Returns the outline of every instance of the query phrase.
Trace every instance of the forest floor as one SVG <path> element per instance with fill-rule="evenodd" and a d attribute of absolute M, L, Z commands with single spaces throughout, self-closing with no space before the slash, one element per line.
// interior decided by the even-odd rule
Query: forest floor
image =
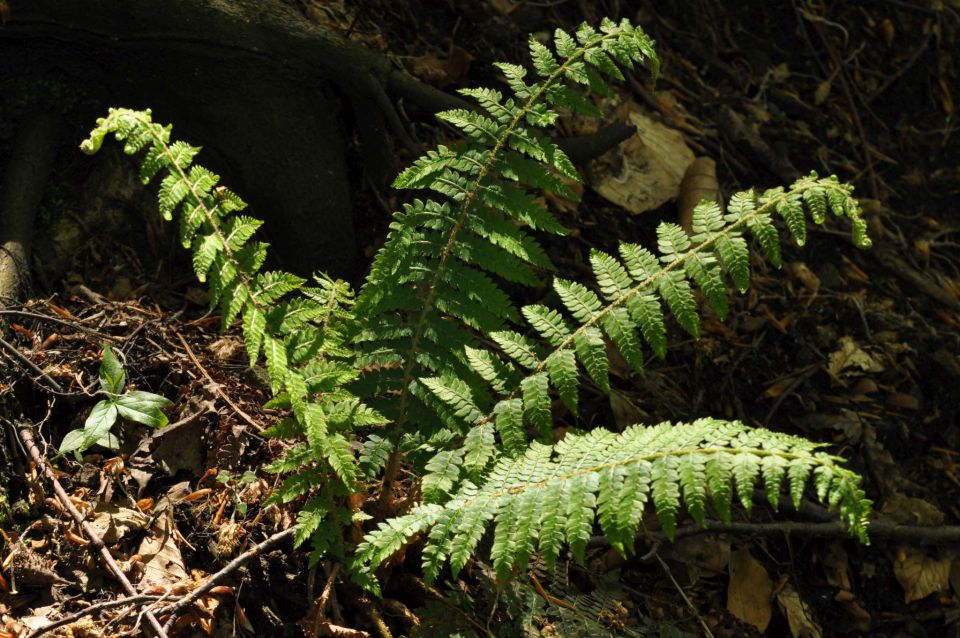
<path fill-rule="evenodd" d="M 444 89 L 498 84 L 493 60 L 526 61 L 526 36 L 622 13 L 656 38 L 663 71 L 655 86 L 639 74 L 617 89 L 620 100 L 673 133 L 693 155 L 715 160 L 715 178 L 705 171 L 696 187 L 728 196 L 741 188 L 778 186 L 812 170 L 855 183 L 875 242 L 872 251 L 856 251 L 837 222 L 813 229 L 809 248 L 785 247 L 783 275 L 759 263 L 749 293 L 734 300 L 727 322 L 707 318 L 699 342 L 674 335 L 666 360 L 651 362 L 644 377 L 620 375 L 610 398 L 597 393 L 583 406 L 586 420 L 621 425 L 721 416 L 821 441 L 863 475 L 879 521 L 930 529 L 860 545 L 826 526 L 816 511 L 773 513 L 759 504 L 749 526 L 692 536 L 625 561 L 598 544 L 585 566 L 570 566 L 566 582 L 534 583 L 545 604 L 528 635 L 564 635 L 561 610 L 573 600 L 595 601 L 612 635 L 960 636 L 960 264 L 960 148 L 955 101 L 960 93 L 960 6 L 954 1 L 796 2 L 672 2 L 457 0 L 446 2 L 370 0 L 356 3 L 307 3 L 311 15 L 390 55 L 424 81 Z M 150 225 L 133 248 L 121 234 L 88 233 L 51 280 L 39 272 L 32 301 L 7 313 L 12 330 L 1 335 L 19 354 L 0 353 L 0 408 L 11 395 L 39 426 L 40 440 L 54 445 L 87 417 L 104 343 L 111 344 L 125 366 L 128 386 L 165 395 L 177 406 L 166 429 L 131 426 L 122 456 L 86 454 L 82 465 L 62 457 L 56 466 L 73 502 L 106 535 L 119 561 L 133 572 L 154 569 L 186 591 L 275 528 L 291 525 L 294 513 L 259 505 L 277 479 L 259 470 L 282 453 L 283 445 L 259 435 L 278 415 L 262 408 L 270 389 L 247 366 L 238 328 L 219 333 L 219 317 L 205 314 L 206 295 L 190 276 L 187 255 L 172 252 L 163 232 Z M 13 453 L 2 470 L 8 500 L 0 505 L 4 536 L 0 636 L 11 636 L 101 601 L 79 591 L 110 591 L 110 578 L 94 561 L 37 469 Z M 313 603 L 336 574 L 308 571 L 305 552 L 275 551 L 256 557 L 181 618 L 178 635 L 339 635 L 315 631 Z M 375 634 L 382 620 L 398 635 L 441 636 L 443 609 L 465 634 L 523 635 L 518 627 L 487 627 L 499 603 L 480 567 L 437 599 L 413 575 L 393 577 L 383 603 L 333 596 L 336 624 Z M 575 234 L 548 244 L 555 263 L 572 274 L 587 271 L 589 249 L 655 241 L 656 223 L 677 220 L 676 192 L 641 215 L 628 212 L 602 185 L 630 165 L 642 174 L 646 165 L 621 146 L 590 166 L 582 203 L 562 211 Z M 66 165 L 43 203 L 51 218 L 80 203 L 110 220 L 132 209 L 154 210 L 137 185 L 135 168 L 118 155 L 97 171 Z M 368 257 L 378 248 L 400 196 L 367 190 L 360 198 L 357 222 Z M 119 635 L 141 622 L 136 605 L 90 613 L 61 636 Z M 434 121 L 406 121 L 424 147 L 451 139 Z M 137 564 L 149 545 L 161 560 Z M 564 122 L 567 133 L 579 132 L 580 122 Z"/>

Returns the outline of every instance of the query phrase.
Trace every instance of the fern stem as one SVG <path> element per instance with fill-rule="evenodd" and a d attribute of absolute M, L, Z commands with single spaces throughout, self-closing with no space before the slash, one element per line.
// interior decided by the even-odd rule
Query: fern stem
<path fill-rule="evenodd" d="M 511 137 L 517 127 L 543 95 L 566 71 L 570 65 L 578 61 L 592 48 L 600 46 L 602 42 L 617 38 L 618 34 L 606 34 L 593 43 L 583 46 L 560 64 L 556 70 L 541 83 L 539 88 L 517 112 L 493 147 L 486 162 L 481 165 L 470 189 L 465 192 L 460 208 L 460 213 L 453 223 L 428 286 L 426 295 L 411 337 L 411 344 L 406 357 L 404 370 L 400 385 L 401 389 L 398 404 L 398 416 L 393 428 L 395 436 L 402 434 L 405 423 L 411 385 L 415 379 L 416 354 L 425 331 L 429 315 L 432 311 L 440 279 L 444 272 L 444 268 L 456 245 L 456 239 L 463 226 L 473 204 L 482 188 L 482 182 L 495 165 L 500 153 Z M 399 466 L 401 452 L 396 448 L 391 454 L 385 473 L 379 504 L 382 510 L 386 505 L 394 486 Z"/>

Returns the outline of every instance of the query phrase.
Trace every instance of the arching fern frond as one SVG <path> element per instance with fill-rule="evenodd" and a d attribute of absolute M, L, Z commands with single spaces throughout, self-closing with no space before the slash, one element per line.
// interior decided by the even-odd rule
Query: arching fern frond
<path fill-rule="evenodd" d="M 494 89 L 467 89 L 461 93 L 477 102 L 478 110 L 457 109 L 437 114 L 440 119 L 462 132 L 467 141 L 455 148 L 441 146 L 418 159 L 395 180 L 395 187 L 432 190 L 442 201 L 416 200 L 395 215 L 386 244 L 378 254 L 357 301 L 357 339 L 367 370 L 358 391 L 372 396 L 395 423 L 395 432 L 402 433 L 414 414 L 421 419 L 416 429 L 426 429 L 433 413 L 414 404 L 433 401 L 430 391 L 417 380 L 422 376 L 452 373 L 482 394 L 463 352 L 477 345 L 473 331 L 491 334 L 521 320 L 518 312 L 501 287 L 501 281 L 537 286 L 540 273 L 554 269 L 546 254 L 527 229 L 559 234 L 567 230 L 536 197 L 543 192 L 575 200 L 576 194 L 564 181 L 579 178 L 569 158 L 542 129 L 555 123 L 561 108 L 598 114 L 577 85 L 600 91 L 607 90 L 603 77 L 623 78 L 617 64 L 628 68 L 649 61 L 657 68 L 651 39 L 627 21 L 616 23 L 606 20 L 597 32 L 584 24 L 573 36 L 558 29 L 554 39 L 555 53 L 533 38 L 529 46 L 535 74 L 518 65 L 498 64 L 511 89 L 512 98 Z M 457 399 L 437 382 L 431 387 L 456 403 Z"/>
<path fill-rule="evenodd" d="M 427 582 L 432 582 L 448 559 L 454 575 L 462 569 L 489 527 L 494 528 L 490 555 L 501 578 L 523 569 L 536 551 L 552 566 L 565 543 L 580 561 L 595 524 L 621 553 L 631 553 L 642 515 L 648 503 L 655 510 L 666 536 L 672 538 L 681 506 L 702 525 L 709 505 L 723 518 L 728 518 L 734 492 L 747 511 L 752 508 L 754 490 L 759 484 L 770 502 L 776 504 L 784 485 L 797 507 L 808 484 L 812 484 L 819 500 L 837 509 L 852 535 L 867 543 L 867 520 L 870 504 L 860 487 L 860 477 L 840 465 L 841 459 L 818 450 L 820 446 L 801 438 L 714 419 L 702 419 L 690 424 L 661 424 L 653 427 L 633 426 L 618 434 L 603 430 L 568 436 L 554 447 L 534 443 L 521 457 L 500 459 L 479 487 L 467 482 L 447 503 L 420 505 L 405 515 L 380 524 L 357 550 L 361 563 L 374 566 L 386 560 L 416 534 L 427 534 L 422 566 Z"/>
<path fill-rule="evenodd" d="M 553 286 L 563 306 L 562 311 L 539 305 L 525 306 L 521 312 L 539 339 L 509 329 L 490 334 L 508 360 L 526 371 L 518 379 L 511 364 L 492 353 L 471 356 L 470 365 L 503 398 L 493 407 L 459 402 L 456 414 L 468 415 L 462 426 L 485 428 L 494 425 L 502 438 L 516 439 L 515 433 L 529 425 L 549 440 L 551 425 L 549 388 L 554 387 L 565 404 L 575 414 L 578 406 L 579 365 L 596 385 L 609 392 L 607 339 L 615 345 L 625 360 L 640 373 L 644 368 L 643 341 L 661 358 L 666 352 L 666 308 L 690 335 L 699 337 L 700 319 L 694 288 L 699 288 L 707 303 L 722 320 L 728 312 L 727 280 L 742 292 L 749 287 L 750 266 L 746 232 L 752 233 L 772 263 L 780 267 L 780 237 L 771 214 L 780 213 L 798 244 L 805 240 L 805 206 L 814 221 L 823 224 L 826 209 L 851 220 L 854 244 L 865 249 L 870 243 L 851 188 L 832 177 L 822 179 L 813 174 L 796 182 L 789 190 L 771 189 L 758 198 L 751 192 L 738 193 L 731 198 L 726 216 L 715 203 L 702 203 L 695 209 L 690 237 L 677 224 L 663 223 L 659 226 L 657 252 L 627 242 L 620 245 L 619 258 L 594 250 L 590 256 L 597 292 L 580 283 L 556 278 Z M 522 449 L 515 445 L 505 445 L 507 454 Z M 436 395 L 439 400 L 449 402 L 450 396 Z"/>
<path fill-rule="evenodd" d="M 355 354 L 347 342 L 345 329 L 352 312 L 353 294 L 346 283 L 318 275 L 310 286 L 306 280 L 284 271 L 262 271 L 267 245 L 252 238 L 262 222 L 241 213 L 247 204 L 226 188 L 217 186 L 220 177 L 192 162 L 200 149 L 181 141 L 170 142 L 170 129 L 152 121 L 150 112 L 111 108 L 81 147 L 86 153 L 95 153 L 110 133 L 123 143 L 127 155 L 146 151 L 139 173 L 144 183 L 163 174 L 158 196 L 161 215 L 170 222 L 179 212 L 181 244 L 192 250 L 194 268 L 199 281 L 209 281 L 211 307 L 220 309 L 224 329 L 241 316 L 246 351 L 252 366 L 263 353 L 274 398 L 269 405 L 292 410 L 292 414 L 264 432 L 269 436 L 306 439 L 267 470 L 291 474 L 272 497 L 285 503 L 313 493 L 309 515 L 303 518 L 297 537 L 299 542 L 312 537 L 316 553 L 342 541 L 329 531 L 349 522 L 351 513 L 342 506 L 334 506 L 333 494 L 343 495 L 354 488 L 360 472 L 348 435 L 355 427 L 382 425 L 386 420 L 344 388 L 358 376 L 353 364 Z M 323 520 L 333 520 L 331 525 L 321 526 Z"/>

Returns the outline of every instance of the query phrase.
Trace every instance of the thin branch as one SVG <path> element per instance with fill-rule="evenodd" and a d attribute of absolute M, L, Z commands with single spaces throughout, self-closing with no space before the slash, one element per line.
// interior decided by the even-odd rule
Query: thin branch
<path fill-rule="evenodd" d="M 235 572 L 250 559 L 265 552 L 294 535 L 296 528 L 292 527 L 275 534 L 241 554 L 231 561 L 219 571 L 214 574 L 201 585 L 182 598 L 165 612 L 170 614 L 163 628 L 167 630 L 171 629 L 177 617 L 187 608 L 206 594 L 227 577 Z"/>
<path fill-rule="evenodd" d="M 234 403 L 230 397 L 221 389 L 221 384 L 217 383 L 209 374 L 199 361 L 186 341 L 180 333 L 175 333 L 183 346 L 192 362 L 206 379 L 210 382 L 214 390 L 234 411 L 239 416 L 257 431 L 263 429 L 255 420 Z"/>
<path fill-rule="evenodd" d="M 46 381 L 56 392 L 60 393 L 64 392 L 62 386 L 35 364 L 27 357 L 19 351 L 16 347 L 0 337 L 0 346 L 15 358 Z"/>
<path fill-rule="evenodd" d="M 109 570 L 120 583 L 126 593 L 130 596 L 137 596 L 138 592 L 118 565 L 104 542 L 75 506 L 37 446 L 31 426 L 21 422 L 18 428 L 19 435 L 29 455 L 35 464 L 50 481 L 59 500 L 64 507 L 90 540 L 90 546 L 97 550 Z M 168 635 L 152 612 L 146 611 L 145 616 L 151 630 L 157 638 L 168 638 Z"/>
<path fill-rule="evenodd" d="M 104 601 L 90 605 L 81 610 L 63 617 L 55 621 L 28 634 L 25 638 L 38 638 L 44 634 L 55 630 L 63 626 L 68 625 L 86 616 L 100 611 L 130 604 L 134 604 L 154 601 L 161 597 L 157 595 L 136 595 L 113 600 Z"/>

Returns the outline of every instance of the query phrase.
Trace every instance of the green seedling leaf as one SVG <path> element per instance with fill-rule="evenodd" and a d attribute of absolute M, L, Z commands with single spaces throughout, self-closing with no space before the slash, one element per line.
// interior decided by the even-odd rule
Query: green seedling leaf
<path fill-rule="evenodd" d="M 119 447 L 119 440 L 113 433 L 109 432 L 95 443 L 97 445 L 113 450 L 117 450 Z"/>
<path fill-rule="evenodd" d="M 115 404 L 110 399 L 95 404 L 82 429 L 73 430 L 67 433 L 60 445 L 60 453 L 73 452 L 79 461 L 81 453 L 93 446 L 99 444 L 112 449 L 118 447 L 117 439 L 110 434 L 110 429 L 116 420 L 118 412 Z"/>
<path fill-rule="evenodd" d="M 102 390 L 110 394 L 115 395 L 122 393 L 125 383 L 125 374 L 122 366 L 109 345 L 104 345 L 103 354 L 99 371 L 99 379 Z"/>
<path fill-rule="evenodd" d="M 133 421 L 156 428 L 161 428 L 168 424 L 168 418 L 161 410 L 173 403 L 163 396 L 143 391 L 135 391 L 118 397 L 114 401 L 120 416 Z"/>
<path fill-rule="evenodd" d="M 75 429 L 68 432 L 64 437 L 59 447 L 60 453 L 65 454 L 73 451 L 78 461 L 81 460 L 80 452 L 86 435 L 82 429 Z"/>

